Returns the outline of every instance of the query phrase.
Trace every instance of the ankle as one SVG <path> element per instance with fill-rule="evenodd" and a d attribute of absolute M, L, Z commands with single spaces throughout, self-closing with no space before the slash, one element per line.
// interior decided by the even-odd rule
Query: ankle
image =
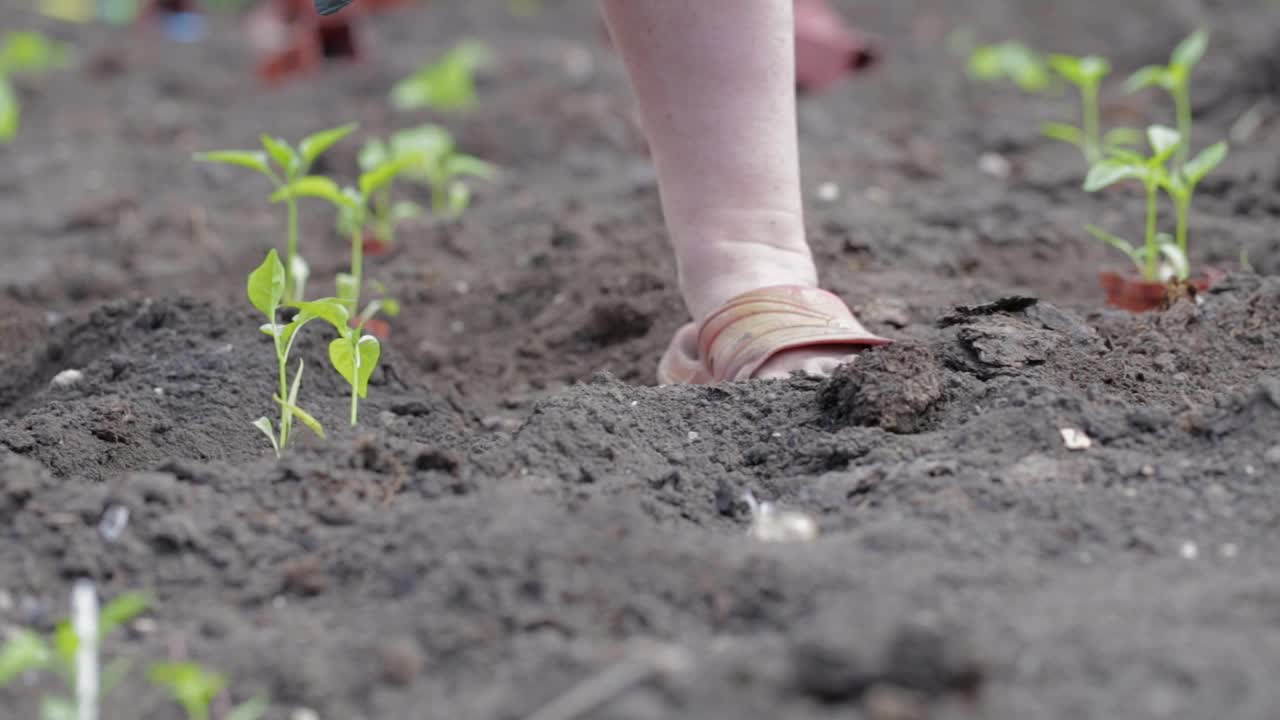
<path fill-rule="evenodd" d="M 691 316 L 698 321 L 737 295 L 763 287 L 778 285 L 817 286 L 817 275 L 810 249 L 805 238 L 802 218 L 799 213 L 769 210 L 761 211 L 701 211 L 696 222 L 681 223 L 673 236 L 677 259 L 681 291 Z"/>

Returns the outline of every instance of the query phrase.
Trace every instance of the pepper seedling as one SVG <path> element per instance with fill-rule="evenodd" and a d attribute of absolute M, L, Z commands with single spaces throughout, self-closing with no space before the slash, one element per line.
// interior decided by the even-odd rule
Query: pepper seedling
<path fill-rule="evenodd" d="M 1162 279 L 1160 261 L 1162 257 L 1167 260 L 1176 276 L 1183 279 L 1189 276 L 1189 265 L 1185 252 L 1169 234 L 1157 232 L 1157 218 L 1159 193 L 1170 181 L 1166 164 L 1179 145 L 1180 138 L 1176 130 L 1163 126 L 1156 125 L 1148 128 L 1147 137 L 1152 153 L 1148 158 L 1129 150 L 1113 150 L 1110 156 L 1093 165 L 1084 183 L 1084 189 L 1089 192 L 1095 192 L 1121 181 L 1133 179 L 1140 181 L 1145 191 L 1147 204 L 1144 242 L 1141 247 L 1135 247 L 1124 239 L 1092 225 L 1087 226 L 1087 230 L 1097 238 L 1127 255 L 1135 264 L 1147 282 L 1158 282 Z"/>
<path fill-rule="evenodd" d="M 300 358 L 291 384 L 288 377 L 289 356 L 298 332 L 313 317 L 303 313 L 298 314 L 288 323 L 280 323 L 278 317 L 285 294 L 286 282 L 284 268 L 274 247 L 260 266 L 250 273 L 247 284 L 247 292 L 250 302 L 268 321 L 261 326 L 261 331 L 272 338 L 277 360 L 279 391 L 273 398 L 280 407 L 279 430 L 273 428 L 270 418 L 263 416 L 253 422 L 254 426 L 267 436 L 279 458 L 287 448 L 292 434 L 293 420 L 295 416 L 320 437 L 324 437 L 323 427 L 315 418 L 297 406 L 304 366 Z"/>
<path fill-rule="evenodd" d="M 1190 78 L 1192 71 L 1208 49 L 1209 33 L 1204 30 L 1197 30 L 1180 42 L 1172 52 L 1169 63 L 1165 66 L 1153 65 L 1142 68 L 1129 77 L 1125 84 L 1126 91 L 1132 92 L 1149 87 L 1159 87 L 1165 90 L 1174 100 L 1177 129 L 1182 138 L 1175 156 L 1175 164 L 1180 167 L 1187 163 L 1192 136 L 1192 111 L 1190 97 Z"/>
<path fill-rule="evenodd" d="M 1052 85 L 1052 76 L 1046 63 L 1041 55 L 1020 42 L 1009 41 L 1002 43 L 976 46 L 969 54 L 967 67 L 969 75 L 977 79 L 989 81 L 1007 79 L 1024 91 L 1034 93 L 1047 91 Z"/>
<path fill-rule="evenodd" d="M 397 83 L 391 91 L 390 98 L 392 105 L 399 110 L 407 110 L 427 108 L 442 110 L 465 110 L 473 106 L 476 100 L 475 81 L 475 71 L 490 60 L 491 54 L 486 46 L 473 40 L 466 40 L 461 42 L 436 61 L 427 63 L 411 75 Z"/>
<path fill-rule="evenodd" d="M 393 301 L 375 300 L 360 311 L 363 277 L 363 230 L 370 218 L 369 199 L 393 181 L 403 169 L 403 161 L 386 163 L 358 178 L 358 187 L 340 188 L 331 178 L 320 176 L 304 177 L 277 192 L 272 200 L 282 200 L 287 195 L 298 197 L 315 197 L 327 200 L 338 210 L 339 225 L 350 233 L 351 258 L 349 271 L 336 276 L 337 297 L 293 304 L 301 310 L 300 318 L 318 317 L 330 323 L 340 335 L 329 345 L 329 357 L 333 366 L 351 387 L 350 422 L 353 427 L 358 421 L 358 400 L 367 396 L 368 383 L 380 357 L 381 347 L 376 337 L 364 334 L 364 325 L 381 310 L 394 315 L 398 310 L 398 304 Z"/>
<path fill-rule="evenodd" d="M 1102 136 L 1099 103 L 1099 93 L 1102 81 L 1110 73 L 1111 67 L 1109 61 L 1102 57 L 1090 55 L 1081 57 L 1059 54 L 1049 55 L 1048 63 L 1055 73 L 1078 90 L 1080 97 L 1081 125 L 1078 127 L 1062 123 L 1046 123 L 1042 128 L 1043 134 L 1050 138 L 1069 143 L 1080 149 L 1091 166 L 1101 161 L 1110 150 L 1141 141 L 1141 133 L 1130 128 L 1116 128 Z"/>
<path fill-rule="evenodd" d="M 52 672 L 62 679 L 69 696 L 51 695 L 42 698 L 39 713 L 40 720 L 77 720 L 78 703 L 74 699 L 77 685 L 77 655 L 80 641 L 71 620 L 63 620 L 57 624 L 49 638 L 28 630 L 19 630 L 10 637 L 0 649 L 0 688 L 29 673 Z M 118 597 L 99 611 L 97 618 L 97 638 L 100 643 L 109 637 L 114 631 L 145 611 L 150 601 L 141 593 L 127 593 Z M 105 695 L 118 686 L 129 672 L 131 664 L 126 658 L 116 658 L 100 674 L 101 695 Z"/>
<path fill-rule="evenodd" d="M 194 662 L 168 662 L 154 664 L 149 668 L 148 677 L 152 683 L 166 690 L 174 700 L 183 708 L 188 720 L 211 720 L 210 708 L 214 700 L 227 687 L 227 679 L 221 674 L 207 669 Z M 237 706 L 224 715 L 222 720 L 259 720 L 267 709 L 267 701 L 261 697 L 256 697 Z"/>
<path fill-rule="evenodd" d="M 29 31 L 13 31 L 5 34 L 0 45 L 0 143 L 7 143 L 15 137 L 20 127 L 21 105 L 11 78 L 25 74 L 32 75 L 69 66 L 72 54 L 69 46 L 57 42 L 40 33 Z"/>
<path fill-rule="evenodd" d="M 1186 256 L 1188 249 L 1188 228 L 1189 212 L 1194 192 L 1200 181 L 1225 160 L 1229 148 L 1225 141 L 1221 141 L 1204 149 L 1194 158 L 1166 176 L 1163 187 L 1174 203 L 1176 214 L 1176 243 L 1181 252 Z"/>
<path fill-rule="evenodd" d="M 285 141 L 264 134 L 260 140 L 264 150 L 231 150 L 197 153 L 194 157 L 197 161 L 221 163 L 249 168 L 268 178 L 276 191 L 306 176 L 317 159 L 325 152 L 357 128 L 356 123 L 318 132 L 303 138 L 295 148 Z M 298 213 L 296 200 L 291 195 L 286 200 L 288 216 L 286 258 L 286 285 L 284 299 L 289 302 L 302 301 L 305 295 L 305 284 L 309 274 L 309 267 L 298 250 Z"/>
<path fill-rule="evenodd" d="M 386 141 L 376 138 L 369 140 L 360 153 L 359 160 L 363 171 L 372 172 L 388 163 L 401 163 L 400 175 L 429 189 L 432 214 L 448 219 L 456 219 L 469 207 L 472 194 L 467 178 L 492 179 L 496 174 L 496 168 L 489 163 L 459 151 L 452 135 L 441 126 L 429 123 L 418 127 L 396 132 Z M 394 225 L 421 214 L 421 208 L 414 203 L 406 201 L 392 204 L 390 200 L 390 185 L 380 191 L 381 197 L 374 197 L 373 208 L 375 227 L 383 227 L 379 239 L 390 244 Z"/>

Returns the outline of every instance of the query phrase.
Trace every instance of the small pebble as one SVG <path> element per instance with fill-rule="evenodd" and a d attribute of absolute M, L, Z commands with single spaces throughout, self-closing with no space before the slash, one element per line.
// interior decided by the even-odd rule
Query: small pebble
<path fill-rule="evenodd" d="M 891 685 L 877 684 L 868 690 L 863 702 L 868 720 L 926 720 L 929 714 L 925 705 L 917 694 Z"/>
<path fill-rule="evenodd" d="M 154 632 L 158 627 L 157 622 L 153 619 L 144 617 L 136 620 L 132 626 L 135 631 L 141 635 L 148 635 Z"/>
<path fill-rule="evenodd" d="M 1092 447 L 1093 441 L 1083 431 L 1072 428 L 1061 428 L 1060 433 L 1066 448 L 1070 450 L 1084 450 Z"/>
<path fill-rule="evenodd" d="M 994 177 L 1007 178 L 1010 173 L 1010 163 L 1004 156 L 994 153 L 985 153 L 979 159 L 979 167 L 981 171 Z"/>
<path fill-rule="evenodd" d="M 76 384 L 82 380 L 84 376 L 82 371 L 75 369 L 68 369 L 60 372 L 52 379 L 51 384 L 56 387 L 69 387 Z"/>
<path fill-rule="evenodd" d="M 112 505 L 106 511 L 100 520 L 98 529 L 103 538 L 108 542 L 113 542 L 121 536 L 128 525 L 129 517 L 129 509 L 120 505 Z"/>
<path fill-rule="evenodd" d="M 1264 461 L 1270 465 L 1275 466 L 1280 466 L 1280 445 L 1275 445 L 1267 450 L 1264 456 Z"/>
<path fill-rule="evenodd" d="M 319 714 L 314 710 L 304 707 L 298 707 L 293 710 L 290 715 L 290 720 L 320 720 Z"/>
<path fill-rule="evenodd" d="M 421 651 L 415 642 L 407 638 L 397 638 L 386 643 L 379 650 L 384 679 L 391 684 L 399 686 L 409 686 L 422 672 L 425 665 L 425 660 Z"/>
<path fill-rule="evenodd" d="M 1195 560 L 1198 556 L 1198 548 L 1194 542 L 1187 541 L 1182 544 L 1180 548 L 1180 553 L 1183 558 L 1189 560 Z"/>
<path fill-rule="evenodd" d="M 1145 477 L 1153 477 L 1155 474 L 1155 468 L 1151 465 L 1143 465 L 1139 472 Z"/>
<path fill-rule="evenodd" d="M 1237 557 L 1239 551 L 1238 546 L 1234 543 L 1226 543 L 1219 547 L 1219 552 L 1222 558 L 1231 559 Z"/>
<path fill-rule="evenodd" d="M 693 442 L 698 440 L 700 436 L 698 432 L 694 431 L 689 431 L 687 436 L 688 442 Z"/>
<path fill-rule="evenodd" d="M 460 320 L 455 320 L 450 323 L 450 330 L 456 334 L 460 334 L 464 332 L 465 328 L 465 324 Z"/>
<path fill-rule="evenodd" d="M 840 189 L 838 185 L 832 182 L 824 182 L 817 188 L 817 195 L 819 199 L 825 202 L 834 202 L 840 197 Z"/>

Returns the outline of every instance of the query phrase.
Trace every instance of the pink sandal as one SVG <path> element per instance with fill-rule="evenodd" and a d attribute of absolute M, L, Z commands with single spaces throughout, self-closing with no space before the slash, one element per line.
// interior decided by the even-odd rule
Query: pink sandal
<path fill-rule="evenodd" d="M 708 316 L 700 326 L 690 322 L 677 332 L 659 364 L 658 379 L 661 384 L 702 384 L 748 380 L 771 358 L 783 351 L 820 346 L 876 346 L 888 344 L 891 340 L 873 335 L 860 324 L 846 304 L 836 295 L 821 289 L 803 286 L 785 285 L 763 288 L 739 295 Z"/>

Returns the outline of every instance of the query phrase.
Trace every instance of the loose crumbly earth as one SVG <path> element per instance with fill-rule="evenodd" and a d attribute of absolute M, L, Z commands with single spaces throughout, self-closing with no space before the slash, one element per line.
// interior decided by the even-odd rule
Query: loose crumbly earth
<path fill-rule="evenodd" d="M 114 638 L 109 650 L 141 661 L 190 657 L 229 674 L 234 699 L 269 693 L 276 720 L 309 708 L 325 719 L 523 718 L 604 673 L 637 672 L 582 718 L 657 718 L 1274 718 L 1280 699 L 1280 243 L 1277 13 L 1272 2 L 864 0 L 839 5 L 886 44 L 882 66 L 802 104 L 801 130 L 811 233 L 825 282 L 857 307 L 872 331 L 899 339 L 832 377 L 708 388 L 655 388 L 655 360 L 683 317 L 649 169 L 617 58 L 603 45 L 591 3 L 549 3 L 532 19 L 510 16 L 501 2 L 432 2 L 371 19 L 364 64 L 335 66 L 273 92 L 256 87 L 241 34 L 223 17 L 201 45 L 173 44 L 153 32 L 50 24 L 11 0 L 5 27 L 43 27 L 77 43 L 79 68 L 21 84 L 26 116 L 20 140 L 0 152 L 0 626 L 45 629 L 64 614 L 71 582 L 90 576 L 107 596 L 143 589 L 156 598 L 151 620 Z M 430 119 L 452 127 L 464 148 L 505 168 L 460 222 L 422 221 L 405 229 L 395 254 L 371 260 L 370 272 L 404 303 L 356 430 L 346 430 L 343 382 L 325 367 L 325 333 L 307 331 L 305 402 L 329 427 L 327 442 L 304 435 L 280 463 L 249 421 L 272 410 L 273 356 L 243 295 L 244 276 L 283 235 L 282 208 L 267 204 L 265 183 L 232 169 L 192 165 L 192 150 L 251 146 L 262 131 L 290 137 L 356 119 L 363 131 L 328 155 L 323 168 L 349 180 L 362 138 Z M 1034 98 L 965 80 L 946 40 L 959 27 L 981 40 L 1020 39 L 1055 51 L 1109 53 L 1121 73 L 1161 58 L 1197 22 L 1215 28 L 1212 51 L 1196 76 L 1197 145 L 1260 120 L 1196 201 L 1194 260 L 1234 271 L 1208 295 L 1136 317 L 1104 308 L 1095 273 L 1119 260 L 1081 231 L 1088 221 L 1134 235 L 1142 200 L 1127 190 L 1084 195 L 1079 155 L 1038 137 L 1040 121 L 1071 116 L 1070 97 Z M 446 116 L 394 113 L 384 98 L 392 82 L 466 34 L 496 49 L 474 112 Z M 813 542 L 768 543 L 752 538 L 746 493 L 813 518 L 821 532 Z M 304 242 L 320 293 L 346 259 L 325 207 L 306 205 Z M 107 720 L 180 717 L 137 671 L 107 703 Z M 1163 97 L 1108 92 L 1108 121 L 1133 125 L 1169 117 Z M 0 690 L 0 718 L 33 717 L 43 683 Z M 128 509 L 128 525 L 109 542 L 101 524 Z M 1067 449 L 1061 430 L 1085 432 L 1092 447 Z M 67 368 L 84 376 L 66 388 L 49 381 Z"/>

